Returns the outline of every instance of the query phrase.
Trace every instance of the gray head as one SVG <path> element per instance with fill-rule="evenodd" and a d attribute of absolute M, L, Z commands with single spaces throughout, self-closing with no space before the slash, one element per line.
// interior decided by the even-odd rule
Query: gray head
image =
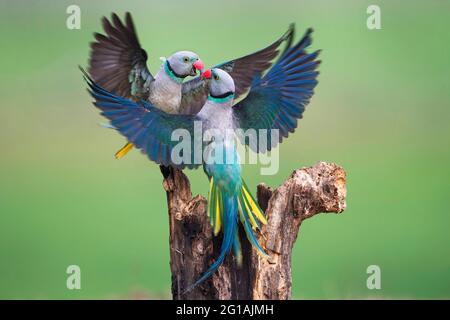
<path fill-rule="evenodd" d="M 202 78 L 209 79 L 209 93 L 211 97 L 218 99 L 223 99 L 228 98 L 232 99 L 234 97 L 235 89 L 235 85 L 233 80 L 231 76 L 225 71 L 221 69 L 216 68 L 209 70 L 207 70 L 202 74 Z"/>
<path fill-rule="evenodd" d="M 167 60 L 169 69 L 175 76 L 179 78 L 183 78 L 189 76 L 195 76 L 198 69 L 201 73 L 204 67 L 202 62 L 197 54 L 190 51 L 179 51 L 171 55 Z"/>

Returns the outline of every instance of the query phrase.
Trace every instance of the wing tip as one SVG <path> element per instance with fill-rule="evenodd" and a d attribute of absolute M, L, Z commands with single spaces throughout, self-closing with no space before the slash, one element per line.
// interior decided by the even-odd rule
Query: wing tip
<path fill-rule="evenodd" d="M 288 29 L 285 33 L 282 38 L 282 40 L 285 40 L 291 37 L 293 37 L 295 30 L 295 23 L 293 22 L 289 24 Z"/>
<path fill-rule="evenodd" d="M 79 70 L 82 72 L 83 76 L 83 77 L 88 84 L 90 85 L 94 84 L 94 81 L 93 80 L 85 69 L 80 65 L 78 65 Z"/>
<path fill-rule="evenodd" d="M 312 36 L 311 36 L 314 31 L 315 30 L 311 27 L 309 27 L 305 32 L 304 36 L 302 38 L 299 43 L 306 43 L 304 42 L 308 41 L 310 42 L 304 47 L 308 47 L 312 42 Z"/>
<path fill-rule="evenodd" d="M 128 11 L 126 11 L 125 14 L 125 23 L 127 27 L 128 28 L 134 33 L 135 33 L 135 29 L 133 19 L 131 13 Z"/>
<path fill-rule="evenodd" d="M 81 65 L 78 65 L 78 68 L 82 73 L 85 78 L 89 78 L 89 76 L 87 72 L 85 70 Z"/>

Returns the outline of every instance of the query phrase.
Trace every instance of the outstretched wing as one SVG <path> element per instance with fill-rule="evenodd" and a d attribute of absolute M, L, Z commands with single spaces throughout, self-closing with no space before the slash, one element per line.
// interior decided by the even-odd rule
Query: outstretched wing
<path fill-rule="evenodd" d="M 255 78 L 260 76 L 272 65 L 272 61 L 278 54 L 283 43 L 286 42 L 288 47 L 291 43 L 294 32 L 294 25 L 291 24 L 285 34 L 276 41 L 267 47 L 256 52 L 234 60 L 217 65 L 215 68 L 220 68 L 228 72 L 235 82 L 235 97 L 237 99 L 247 91 Z M 182 89 L 182 97 L 180 109 L 183 114 L 194 114 L 198 112 L 204 104 L 207 98 L 208 90 L 207 82 L 199 76 L 184 83 Z"/>
<path fill-rule="evenodd" d="M 131 15 L 128 11 L 125 16 L 125 25 L 114 12 L 110 21 L 104 16 L 102 20 L 105 35 L 97 33 L 94 34 L 96 41 L 91 44 L 91 49 L 89 65 L 89 72 L 94 81 L 107 90 L 126 98 L 147 99 L 149 92 L 149 85 L 153 78 L 146 65 L 147 58 L 147 54 L 141 47 L 136 32 Z"/>
<path fill-rule="evenodd" d="M 89 87 L 89 92 L 95 100 L 94 105 L 101 110 L 101 114 L 110 120 L 111 125 L 116 129 L 132 143 L 144 153 L 153 161 L 166 166 L 170 165 L 179 168 L 195 168 L 199 166 L 202 154 L 200 149 L 200 160 L 194 158 L 197 145 L 202 149 L 202 133 L 195 135 L 195 121 L 201 121 L 195 115 L 180 115 L 168 114 L 154 107 L 149 103 L 144 101 L 136 102 L 129 99 L 123 98 L 108 91 L 97 84 L 85 73 L 85 79 Z M 182 137 L 186 148 L 180 148 L 180 152 L 175 154 L 179 157 L 172 157 L 172 152 L 176 146 L 180 147 L 180 136 Z M 176 130 L 181 130 L 177 133 L 182 133 L 176 140 L 172 140 L 172 133 Z"/>
<path fill-rule="evenodd" d="M 306 33 L 298 43 L 286 50 L 277 62 L 264 77 L 255 80 L 246 98 L 234 105 L 233 109 L 237 127 L 243 130 L 253 129 L 257 130 L 256 140 L 250 141 L 244 135 L 240 134 L 241 142 L 247 144 L 254 152 L 265 152 L 280 143 L 284 137 L 288 137 L 289 132 L 293 132 L 297 126 L 297 121 L 302 118 L 305 107 L 314 93 L 314 89 L 318 82 L 317 77 L 319 72 L 316 70 L 320 62 L 317 58 L 319 51 L 307 54 L 306 49 L 312 42 L 311 35 L 313 29 L 308 29 Z M 271 129 L 278 129 L 278 139 L 271 135 Z M 267 129 L 267 135 L 259 136 L 258 129 Z M 268 138 L 264 143 L 261 137 Z"/>

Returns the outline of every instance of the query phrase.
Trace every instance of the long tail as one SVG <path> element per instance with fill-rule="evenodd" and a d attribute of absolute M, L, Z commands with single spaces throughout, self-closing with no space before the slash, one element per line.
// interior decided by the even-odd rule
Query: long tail
<path fill-rule="evenodd" d="M 249 191 L 244 181 L 237 195 L 231 195 L 223 191 L 220 186 L 216 184 L 213 176 L 210 179 L 210 187 L 208 201 L 208 212 L 215 236 L 223 229 L 223 239 L 219 256 L 216 260 L 202 276 L 184 292 L 188 292 L 207 279 L 216 271 L 223 262 L 226 256 L 232 249 L 237 259 L 238 264 L 241 265 L 242 261 L 242 255 L 238 232 L 238 213 L 239 219 L 243 225 L 248 239 L 260 255 L 267 257 L 268 255 L 258 242 L 254 231 L 261 228 L 261 223 L 266 225 L 267 221 L 261 209 Z"/>
<path fill-rule="evenodd" d="M 256 248 L 258 253 L 264 257 L 269 257 L 265 251 L 261 246 L 258 241 L 254 233 L 255 230 L 261 229 L 261 224 L 268 224 L 265 216 L 261 209 L 251 194 L 248 188 L 242 179 L 242 186 L 238 194 L 238 203 L 240 220 L 244 227 L 246 235 L 251 244 Z"/>
<path fill-rule="evenodd" d="M 217 198 L 220 203 L 220 207 L 223 208 L 223 212 L 221 209 L 223 224 L 223 239 L 221 247 L 219 256 L 213 264 L 209 268 L 196 282 L 186 289 L 185 293 L 190 291 L 201 283 L 209 278 L 219 267 L 223 262 L 226 256 L 230 251 L 236 241 L 240 242 L 239 241 L 237 233 L 237 202 L 235 197 L 229 196 L 225 196 L 223 192 L 219 192 L 217 195 Z M 239 255 L 241 254 L 239 251 Z M 240 251 L 240 244 L 239 249 Z"/>

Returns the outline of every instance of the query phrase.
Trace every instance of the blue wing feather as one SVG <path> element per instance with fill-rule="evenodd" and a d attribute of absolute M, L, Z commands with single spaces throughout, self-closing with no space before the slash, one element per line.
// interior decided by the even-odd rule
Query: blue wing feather
<path fill-rule="evenodd" d="M 286 50 L 277 62 L 264 77 L 254 79 L 248 96 L 233 107 L 238 127 L 244 130 L 251 129 L 279 129 L 279 141 L 271 141 L 270 130 L 267 135 L 269 146 L 251 145 L 241 137 L 241 142 L 248 144 L 254 151 L 259 152 L 269 151 L 297 128 L 298 119 L 302 118 L 305 108 L 313 94 L 319 72 L 315 71 L 321 62 L 317 60 L 320 50 L 308 54 L 305 49 L 312 43 L 311 34 L 313 29 L 309 29 L 300 41 Z"/>
<path fill-rule="evenodd" d="M 108 119 L 113 127 L 117 130 L 138 148 L 142 150 L 151 160 L 159 164 L 170 165 L 180 168 L 188 167 L 193 168 L 200 166 L 194 163 L 193 154 L 190 157 L 190 163 L 186 163 L 176 164 L 172 162 L 171 155 L 171 150 L 180 141 L 171 141 L 172 132 L 177 129 L 183 129 L 188 130 L 192 138 L 194 131 L 194 121 L 202 121 L 194 115 L 179 115 L 167 114 L 144 101 L 136 102 L 116 95 L 106 90 L 97 84 L 83 71 L 88 87 L 88 91 L 94 99 L 94 105 L 101 110 L 101 114 Z M 195 140 L 191 139 L 190 143 L 193 144 Z M 190 150 L 195 150 L 192 146 Z"/>

